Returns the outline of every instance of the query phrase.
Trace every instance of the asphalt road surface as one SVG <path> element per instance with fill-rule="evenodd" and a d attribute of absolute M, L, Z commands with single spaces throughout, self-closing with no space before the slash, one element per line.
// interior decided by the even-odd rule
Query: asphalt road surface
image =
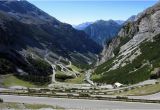
<path fill-rule="evenodd" d="M 129 98 L 138 99 L 142 99 L 155 100 L 160 100 L 160 91 L 159 93 L 151 94 L 151 95 L 137 96 L 128 96 Z"/>
<path fill-rule="evenodd" d="M 21 103 L 36 104 L 44 104 L 56 106 L 62 107 L 67 109 L 76 110 L 122 110 L 126 109 L 133 110 L 152 110 L 159 110 L 160 108 L 160 104 L 152 104 L 140 103 L 122 102 L 111 101 L 97 100 L 91 100 L 77 99 L 73 99 L 57 98 L 39 97 L 23 96 L 5 95 L 0 95 L 0 99 L 1 97 L 4 101 L 5 102 L 17 102 Z"/>

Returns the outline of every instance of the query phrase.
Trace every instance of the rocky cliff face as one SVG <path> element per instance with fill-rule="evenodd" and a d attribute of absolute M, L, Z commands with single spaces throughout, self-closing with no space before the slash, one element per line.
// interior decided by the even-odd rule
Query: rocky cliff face
<path fill-rule="evenodd" d="M 97 64 L 97 66 L 102 64 L 108 60 L 114 57 L 115 56 L 113 52 L 115 48 L 117 48 L 118 47 L 120 43 L 120 39 L 119 38 L 116 38 L 112 39 L 112 40 L 108 45 L 104 46 L 103 50 L 99 56 L 99 61 L 98 59 L 96 66 Z"/>
<path fill-rule="evenodd" d="M 156 35 L 160 33 L 160 28 L 159 24 L 160 18 L 160 3 L 157 3 L 156 5 L 150 8 L 149 8 L 143 12 L 137 15 L 135 22 L 132 22 L 133 25 L 128 26 L 129 30 L 129 33 L 128 30 L 127 29 L 123 29 L 119 32 L 119 36 L 121 37 L 126 36 L 131 38 L 127 43 L 122 46 L 121 45 L 120 51 L 119 53 L 123 52 L 123 53 L 128 51 L 132 49 L 130 48 L 138 48 L 139 44 L 140 44 L 145 41 L 152 41 L 152 38 Z M 126 24 L 125 28 L 127 26 Z M 128 33 L 126 33 L 127 31 Z"/>
<path fill-rule="evenodd" d="M 128 22 L 127 24 L 122 27 L 117 36 L 118 37 L 116 37 L 113 39 L 112 40 L 108 45 L 106 45 L 101 54 L 101 57 L 99 62 L 97 63 L 98 65 L 101 64 L 117 55 L 119 53 L 120 49 L 120 47 L 129 41 L 137 31 L 137 29 L 136 24 L 135 24 L 132 22 Z"/>
<path fill-rule="evenodd" d="M 102 59 L 104 60 L 102 61 L 106 61 L 104 59 L 108 60 L 109 59 L 113 57 L 115 53 L 114 52 L 115 49 L 119 46 L 120 46 L 119 52 L 122 52 L 130 50 L 130 48 L 138 46 L 138 44 L 139 44 L 145 40 L 151 39 L 149 40 L 151 40 L 153 36 L 154 36 L 160 32 L 159 29 L 159 25 L 158 27 L 159 21 L 159 3 L 156 4 L 156 5 L 147 9 L 143 12 L 139 13 L 138 15 L 134 17 L 134 21 L 130 21 L 124 25 L 120 31 L 119 30 L 118 37 L 113 40 L 109 45 L 110 46 L 106 46 L 106 49 L 104 54 L 103 52 L 104 57 L 107 57 Z M 113 51 L 108 51 L 111 50 Z M 116 41 L 118 42 L 115 42 Z"/>
<path fill-rule="evenodd" d="M 101 77 L 110 78 L 114 75 L 114 77 L 118 77 L 120 74 L 121 78 L 122 79 L 118 78 L 111 79 L 108 81 L 112 82 L 118 80 L 124 83 L 134 83 L 149 78 L 150 74 L 150 73 L 155 67 L 159 67 L 160 65 L 155 64 L 155 62 L 158 62 L 159 56 L 156 56 L 158 51 L 158 45 L 160 30 L 160 5 L 159 1 L 158 3 L 142 12 L 142 13 L 138 14 L 133 22 L 129 22 L 123 26 L 119 33 L 118 32 L 118 37 L 113 40 L 106 48 L 106 49 L 103 54 L 106 56 L 102 58 L 101 62 L 103 62 L 106 60 L 108 61 L 107 65 L 106 62 L 97 68 L 96 73 L 101 73 Z M 137 80 L 136 79 L 139 75 L 140 78 L 141 74 L 143 78 Z M 151 55 L 149 51 L 148 50 L 153 51 Z M 146 54 L 147 50 L 149 52 L 147 56 Z M 154 50 L 150 50 L 150 48 L 156 49 Z M 111 59 L 112 57 L 112 61 L 111 61 L 107 59 Z M 102 70 L 101 72 L 99 69 L 100 67 Z M 133 77 L 135 75 L 137 75 L 134 79 Z M 133 76 L 131 76 L 131 72 L 133 75 Z M 128 79 L 130 78 L 128 77 L 132 77 L 132 78 Z M 108 77 L 106 76 L 109 75 Z M 143 77 L 146 76 L 145 78 Z"/>

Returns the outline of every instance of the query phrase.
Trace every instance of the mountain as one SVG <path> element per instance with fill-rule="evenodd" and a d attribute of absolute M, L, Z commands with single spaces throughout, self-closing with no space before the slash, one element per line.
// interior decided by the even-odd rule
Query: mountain
<path fill-rule="evenodd" d="M 102 20 L 98 20 L 95 22 L 88 22 L 80 24 L 76 26 L 73 26 L 74 28 L 78 30 L 82 30 L 86 32 L 85 33 L 89 35 L 91 39 L 95 41 L 98 44 L 102 46 L 106 44 L 108 42 L 114 37 L 118 34 L 118 32 L 123 24 L 125 22 L 122 20 L 113 20 L 115 21 L 111 20 L 106 21 Z"/>
<path fill-rule="evenodd" d="M 131 22 L 135 21 L 136 17 L 136 15 L 133 15 L 127 19 L 123 24 L 124 25 L 125 25 L 129 22 Z"/>
<path fill-rule="evenodd" d="M 125 84 L 132 84 L 136 83 L 152 78 L 159 78 L 160 76 L 160 70 L 159 72 L 160 66 L 160 54 L 159 56 L 160 50 L 160 21 L 160 2 L 158 2 L 158 3 L 142 12 L 138 14 L 132 22 L 129 22 L 124 25 L 118 34 L 118 37 L 114 38 L 106 48 L 107 49 L 103 52 L 103 56 L 100 62 L 104 62 L 103 64 L 99 63 L 102 65 L 97 66 L 92 77 L 92 78 L 95 82 L 106 83 L 112 83 L 119 82 Z"/>
<path fill-rule="evenodd" d="M 14 1 L 9 0 L 7 1 L 0 1 L 0 60 L 3 62 L 0 62 L 0 74 L 10 73 L 14 73 L 20 75 L 26 79 L 37 81 L 49 81 L 49 77 L 52 73 L 52 69 L 50 64 L 49 64 L 44 60 L 45 56 L 54 64 L 55 62 L 68 63 L 69 60 L 74 64 L 80 66 L 86 66 L 93 63 L 96 59 L 96 55 L 100 53 L 102 47 L 97 44 L 89 38 L 87 34 L 82 31 L 75 30 L 71 25 L 63 23 L 56 19 L 57 18 L 52 17 L 38 8 L 25 0 L 19 1 L 14 0 Z M 33 79 L 35 76 L 40 78 Z"/>
<path fill-rule="evenodd" d="M 136 15 L 132 15 L 132 16 L 128 18 L 125 22 L 131 22 L 135 20 L 136 19 Z"/>
<path fill-rule="evenodd" d="M 79 30 L 83 30 L 87 27 L 93 23 L 94 22 L 86 22 L 78 25 L 72 26 L 76 29 Z"/>
<path fill-rule="evenodd" d="M 122 20 L 113 20 L 120 25 L 124 25 L 122 24 L 126 21 Z"/>
<path fill-rule="evenodd" d="M 116 22 L 112 20 L 107 21 L 101 20 L 99 20 L 95 22 L 90 25 L 84 29 L 85 33 L 87 33 L 90 37 L 90 38 L 96 42 L 98 44 L 102 46 L 104 45 L 117 35 L 121 27 L 121 25 L 120 25 Z"/>

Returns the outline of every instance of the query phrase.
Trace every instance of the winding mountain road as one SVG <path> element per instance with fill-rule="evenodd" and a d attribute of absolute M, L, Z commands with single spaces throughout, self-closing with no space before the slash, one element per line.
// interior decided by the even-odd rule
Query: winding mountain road
<path fill-rule="evenodd" d="M 94 85 L 93 81 L 90 79 L 92 72 L 92 70 L 88 70 L 87 72 L 86 70 L 85 79 L 89 84 Z"/>
<path fill-rule="evenodd" d="M 45 56 L 44 55 L 44 60 L 50 64 L 53 70 L 51 71 L 53 72 L 52 75 L 52 83 L 56 83 L 55 77 L 56 71 L 55 72 L 56 66 L 57 65 L 55 65 L 46 58 L 49 56 L 49 53 L 47 49 Z"/>
<path fill-rule="evenodd" d="M 36 104 L 45 104 L 49 105 L 58 106 L 68 109 L 74 110 L 78 109 L 79 110 L 122 110 L 127 109 L 137 110 L 141 109 L 142 110 L 159 110 L 160 108 L 160 104 L 139 103 L 123 102 L 112 101 L 98 100 L 93 100 L 77 99 L 73 99 L 57 98 L 39 97 L 23 96 L 5 95 L 0 95 L 0 99 L 1 97 L 4 101 L 5 102 L 17 102 L 21 103 Z"/>

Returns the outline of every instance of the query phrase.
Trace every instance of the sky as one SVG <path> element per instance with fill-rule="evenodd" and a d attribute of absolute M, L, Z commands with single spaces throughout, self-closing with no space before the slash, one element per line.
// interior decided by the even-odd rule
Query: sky
<path fill-rule="evenodd" d="M 129 17 L 133 15 L 137 15 L 138 13 L 143 11 L 145 9 L 155 4 L 158 0 L 92 0 L 78 0 L 80 1 L 72 0 L 27 0 L 31 3 L 35 5 L 41 9 L 49 14 L 62 22 L 68 23 L 74 25 L 80 24 L 86 22 L 92 22 L 98 20 L 107 20 L 111 19 L 116 20 L 125 20 L 129 18 Z"/>

